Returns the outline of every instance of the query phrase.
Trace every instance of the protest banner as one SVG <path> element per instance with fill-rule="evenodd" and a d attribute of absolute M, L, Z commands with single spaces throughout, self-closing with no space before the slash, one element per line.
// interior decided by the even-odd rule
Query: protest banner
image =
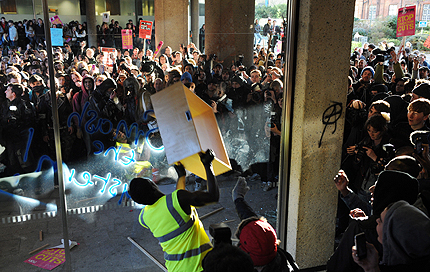
<path fill-rule="evenodd" d="M 429 48 L 430 50 L 430 35 L 429 35 L 423 45 L 427 48 Z"/>
<path fill-rule="evenodd" d="M 55 25 L 59 24 L 63 25 L 63 24 L 58 15 L 56 15 L 50 18 L 51 25 L 52 24 L 57 24 Z"/>
<path fill-rule="evenodd" d="M 44 269 L 51 270 L 58 266 L 59 265 L 65 262 L 65 256 L 64 249 L 58 248 L 53 248 L 49 249 L 46 249 L 42 251 L 28 259 L 23 262 L 25 262 Z"/>
<path fill-rule="evenodd" d="M 109 23 L 110 11 L 102 13 L 102 22 L 104 22 Z"/>
<path fill-rule="evenodd" d="M 50 28 L 51 36 L 51 42 L 52 46 L 63 46 L 63 32 L 62 28 Z"/>
<path fill-rule="evenodd" d="M 103 64 L 107 65 L 111 67 L 113 66 L 113 61 L 110 57 L 111 52 L 112 53 L 116 54 L 116 49 L 114 48 L 101 47 L 101 52 L 103 52 L 103 56 L 101 60 Z"/>
<path fill-rule="evenodd" d="M 133 45 L 132 30 L 128 29 L 122 29 L 122 49 L 133 49 Z"/>
<path fill-rule="evenodd" d="M 410 36 L 415 35 L 415 21 L 416 7 L 414 6 L 407 6 L 409 7 L 404 7 L 399 9 L 398 11 L 397 28 L 396 37 Z"/>
<path fill-rule="evenodd" d="M 160 51 L 162 46 L 164 43 L 163 41 L 160 41 L 156 49 L 156 50 L 153 55 L 154 58 L 157 56 Z"/>
<path fill-rule="evenodd" d="M 139 38 L 146 39 L 151 39 L 151 38 L 153 23 L 152 21 L 146 21 L 140 20 L 139 33 Z"/>

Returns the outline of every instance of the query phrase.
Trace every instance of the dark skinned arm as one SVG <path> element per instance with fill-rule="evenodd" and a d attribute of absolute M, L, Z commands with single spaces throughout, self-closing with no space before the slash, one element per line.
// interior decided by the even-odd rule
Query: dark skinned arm
<path fill-rule="evenodd" d="M 178 175 L 178 179 L 176 187 L 177 190 L 184 190 L 186 189 L 185 184 L 186 186 L 186 173 L 185 169 L 181 163 L 180 162 L 176 164 L 175 163 L 174 167 Z"/>
<path fill-rule="evenodd" d="M 207 177 L 207 191 L 201 191 L 191 192 L 184 190 L 179 190 L 177 194 L 179 203 L 180 203 L 181 207 L 187 214 L 191 214 L 191 206 L 204 206 L 208 204 L 218 202 L 219 198 L 219 188 L 215 177 L 212 170 L 212 161 L 214 158 L 213 150 L 209 150 L 204 153 L 199 153 L 200 157 L 205 169 Z"/>

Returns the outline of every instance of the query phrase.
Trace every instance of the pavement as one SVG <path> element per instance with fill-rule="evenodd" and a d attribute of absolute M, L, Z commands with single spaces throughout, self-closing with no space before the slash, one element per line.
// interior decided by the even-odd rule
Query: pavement
<path fill-rule="evenodd" d="M 141 207 L 130 200 L 126 201 L 118 196 L 99 202 L 100 198 L 76 199 L 71 198 L 71 192 L 66 190 L 68 206 L 68 230 L 70 240 L 75 241 L 79 244 L 71 249 L 71 263 L 72 271 L 163 271 L 126 238 L 130 237 L 164 265 L 163 253 L 160 246 L 149 230 L 143 228 L 138 222 L 138 217 Z M 30 252 L 47 244 L 47 248 L 61 244 L 62 234 L 62 220 L 55 207 L 59 202 L 59 196 L 58 189 L 44 184 L 45 190 L 30 196 L 25 190 L 10 194 L 0 190 L 0 271 L 47 271 L 33 265 L 23 262 L 44 249 L 41 249 L 30 255 Z M 240 222 L 235 211 L 231 193 L 237 179 L 237 175 L 218 176 L 220 191 L 220 199 L 218 203 L 198 208 L 198 213 L 200 217 L 218 209 L 223 209 L 201 220 L 207 230 L 210 224 L 224 222 L 229 226 L 233 234 Z M 247 201 L 257 214 L 265 216 L 272 225 L 276 228 L 277 187 L 266 192 L 261 189 L 261 182 L 258 178 L 247 181 L 251 189 L 246 196 Z M 170 192 L 174 190 L 176 184 L 171 183 L 158 185 L 163 192 Z M 67 271 L 64 263 L 51 271 Z M 191 180 L 186 187 L 192 192 L 194 184 Z"/>

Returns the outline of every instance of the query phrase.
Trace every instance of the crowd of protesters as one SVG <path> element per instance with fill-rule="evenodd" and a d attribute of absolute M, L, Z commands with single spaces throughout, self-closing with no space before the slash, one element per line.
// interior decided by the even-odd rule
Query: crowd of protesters
<path fill-rule="evenodd" d="M 427 271 L 430 258 L 430 226 L 429 214 L 430 186 L 429 175 L 430 167 L 428 143 L 430 131 L 428 125 L 430 110 L 430 93 L 429 68 L 425 54 L 413 49 L 409 42 L 397 48 L 382 41 L 378 46 L 366 43 L 361 47 L 355 49 L 350 59 L 351 67 L 348 79 L 347 105 L 341 169 L 334 179 L 339 195 L 337 218 L 337 248 L 327 264 L 327 271 Z M 361 234 L 365 236 L 367 243 L 362 246 L 355 242 L 355 235 Z"/>
<path fill-rule="evenodd" d="M 53 47 L 54 69 L 59 113 L 62 154 L 63 161 L 67 163 L 89 158 L 100 148 L 97 144 L 102 143 L 105 151 L 111 146 L 126 145 L 133 149 L 137 146 L 123 128 L 119 131 L 113 129 L 108 133 L 100 133 L 109 130 L 108 125 L 94 132 L 90 129 L 97 126 L 99 120 L 108 120 L 114 129 L 125 121 L 128 127 L 135 123 L 141 131 L 146 132 L 156 127 L 156 120 L 152 114 L 143 114 L 152 109 L 150 95 L 180 81 L 209 105 L 215 113 L 227 150 L 236 170 L 250 175 L 261 176 L 263 190 L 268 190 L 275 186 L 277 179 L 279 151 L 283 86 L 283 56 L 256 44 L 252 64 L 245 68 L 241 54 L 235 63 L 226 64 L 218 60 L 216 54 L 204 55 L 193 43 L 173 49 L 167 45 L 156 57 L 151 47 L 142 45 L 145 40 L 136 38 L 136 28 L 131 19 L 125 28 L 134 30 L 133 49 L 127 50 L 121 49 L 121 28 L 117 21 L 112 20 L 110 25 L 103 23 L 97 30 L 98 46 L 87 47 L 86 24 L 73 21 L 63 25 L 50 25 L 63 30 L 64 47 Z M 2 105 L 2 120 L 1 143 L 6 149 L 0 161 L 6 166 L 3 175 L 9 175 L 34 171 L 40 157 L 46 155 L 55 160 L 55 149 L 50 97 L 48 62 L 44 37 L 44 23 L 41 19 L 19 22 L 7 21 L 3 16 L 1 25 L 4 41 L 1 45 L 2 56 L 0 70 L 3 87 L 0 98 Z M 153 167 L 158 169 L 168 165 L 159 154 L 152 154 L 144 148 L 139 150 L 140 159 L 150 161 Z M 161 145 L 158 134 L 151 135 L 154 146 Z M 17 112 L 10 110 L 12 104 L 19 104 Z M 14 100 L 8 97 L 8 90 L 15 94 Z M 268 28 L 265 34 L 276 30 L 273 26 Z M 29 149 L 27 143 L 30 135 L 32 140 Z M 94 118 L 89 114 L 93 110 L 97 114 Z M 106 53 L 102 48 L 115 49 Z M 9 137 L 12 133 L 17 137 Z"/>
<path fill-rule="evenodd" d="M 74 22 L 51 27 L 62 27 L 65 45 L 53 49 L 55 75 L 49 75 L 43 23 L 42 19 L 16 22 L 1 18 L 0 26 L 2 59 L 0 65 L 1 90 L 0 95 L 0 143 L 5 149 L 0 158 L 3 174 L 7 176 L 35 171 L 39 159 L 45 155 L 55 160 L 54 129 L 49 76 L 54 77 L 57 102 L 63 162 L 78 163 L 112 147 L 121 147 L 120 157 L 130 150 L 135 150 L 136 165 L 132 177 L 149 176 L 145 162 L 155 169 L 167 164 L 164 157 L 150 148 L 162 145 L 154 115 L 150 96 L 174 84 L 184 84 L 212 108 L 234 168 L 247 177 L 260 176 L 264 191 L 276 185 L 279 162 L 283 90 L 283 55 L 261 47 L 259 31 L 255 32 L 255 48 L 252 65 L 246 68 L 241 55 L 235 63 L 227 64 L 219 60 L 216 54 L 204 54 L 192 43 L 177 48 L 168 46 L 155 56 L 151 46 L 144 52 L 143 40 L 134 36 L 132 50 L 121 50 L 121 28 L 117 22 L 105 23 L 98 27 L 97 38 L 98 46 L 88 47 L 85 23 Z M 430 167 L 428 143 L 430 104 L 429 66 L 424 55 L 407 43 L 397 49 L 384 43 L 378 45 L 366 44 L 361 48 L 356 48 L 350 59 L 351 63 L 348 85 L 346 118 L 341 170 L 334 180 L 339 193 L 339 205 L 337 217 L 337 236 L 341 238 L 337 249 L 327 264 L 328 271 L 368 271 L 413 268 L 417 271 L 428 264 L 430 248 L 428 174 Z M 357 249 L 352 249 L 355 234 L 362 232 L 366 234 L 368 258 L 359 259 Z M 126 130 L 134 125 L 143 132 L 152 131 L 148 143 Z M 413 228 L 401 224 L 404 213 L 410 221 L 421 225 Z M 263 36 L 278 30 L 268 22 L 263 28 Z M 419 237 L 420 243 L 409 247 L 411 241 Z M 126 27 L 135 31 L 135 27 L 130 19 Z M 115 48 L 114 52 L 103 52 L 102 47 Z M 393 243 L 400 249 L 394 252 Z M 196 190 L 203 186 L 197 182 Z M 247 185 L 239 182 L 243 190 Z"/>
<path fill-rule="evenodd" d="M 261 176 L 263 190 L 269 190 L 276 185 L 279 161 L 283 89 L 283 55 L 274 53 L 272 47 L 267 50 L 256 43 L 252 65 L 246 67 L 243 62 L 244 56 L 240 55 L 235 63 L 227 64 L 219 60 L 216 54 L 204 54 L 192 43 L 178 48 L 167 46 L 155 56 L 151 46 L 143 46 L 143 40 L 135 37 L 132 50 L 121 49 L 120 29 L 118 22 L 104 23 L 98 29 L 97 46 L 88 47 L 85 23 L 73 22 L 62 25 L 50 25 L 63 28 L 64 47 L 53 47 L 53 58 L 54 74 L 49 73 L 43 22 L 39 19 L 35 21 L 11 22 L 1 25 L 4 40 L 1 46 L 2 56 L 0 67 L 1 90 L 0 95 L 0 144 L 6 149 L 0 156 L 2 176 L 10 176 L 35 171 L 41 158 L 56 159 L 56 150 L 51 92 L 55 92 L 57 104 L 62 160 L 69 165 L 89 164 L 99 154 L 108 154 L 119 157 L 123 161 L 134 161 L 132 168 L 124 168 L 129 172 L 120 177 L 120 167 L 114 167 L 105 160 L 90 167 L 104 167 L 121 179 L 153 177 L 153 169 L 164 170 L 168 168 L 164 153 L 153 151 L 162 145 L 151 101 L 151 95 L 175 84 L 183 84 L 210 106 L 215 115 L 234 169 L 244 176 Z M 253 257 L 248 259 L 249 264 L 265 271 L 285 271 L 289 255 L 277 246 L 278 242 L 273 227 L 254 213 L 244 200 L 247 189 L 245 178 L 241 176 L 233 194 L 236 206 L 241 207 L 240 219 L 248 219 L 241 225 L 243 244 L 242 249 Z M 255 249 L 251 242 L 271 238 L 264 248 Z M 256 230 L 269 230 L 267 237 L 251 234 Z M 195 191 L 204 190 L 201 179 L 197 179 Z M 131 20 L 126 28 L 135 29 Z M 276 30 L 269 26 L 265 34 Z M 13 36 L 14 30 L 25 35 Z M 101 48 L 115 49 L 106 52 Z M 56 85 L 50 87 L 53 78 Z M 117 153 L 108 151 L 116 148 Z M 143 135 L 149 135 L 146 142 Z"/>

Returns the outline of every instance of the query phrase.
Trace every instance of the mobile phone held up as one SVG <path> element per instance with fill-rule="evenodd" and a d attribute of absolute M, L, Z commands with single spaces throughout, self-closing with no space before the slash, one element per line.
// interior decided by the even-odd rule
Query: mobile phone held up
<path fill-rule="evenodd" d="M 367 257 L 367 251 L 365 234 L 364 232 L 362 233 L 360 233 L 354 236 L 354 240 L 357 253 L 359 259 L 363 259 Z"/>

